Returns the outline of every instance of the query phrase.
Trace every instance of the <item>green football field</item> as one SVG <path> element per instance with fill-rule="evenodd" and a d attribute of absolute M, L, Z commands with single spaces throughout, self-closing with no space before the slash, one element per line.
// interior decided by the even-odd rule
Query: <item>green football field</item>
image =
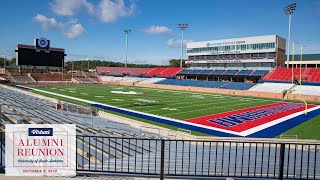
<path fill-rule="evenodd" d="M 240 109 L 263 105 L 279 102 L 271 99 L 263 99 L 248 97 L 242 97 L 222 95 L 188 92 L 146 88 L 121 86 L 78 86 L 74 87 L 66 86 L 58 86 L 54 87 L 34 87 L 43 90 L 97 102 L 133 110 L 181 120 L 224 112 Z M 58 99 L 62 99 L 60 96 Z"/>
<path fill-rule="evenodd" d="M 279 100 L 248 97 L 233 96 L 213 94 L 189 92 L 147 88 L 120 86 L 50 86 L 48 87 L 33 87 L 33 88 L 84 99 L 115 106 L 138 111 L 182 120 L 229 111 L 263 105 L 280 102 Z M 283 133 L 289 135 L 298 135 L 298 139 L 320 139 L 320 131 L 317 130 L 320 128 L 320 115 Z M 134 117 L 113 112 L 112 113 L 160 126 L 176 130 L 176 127 L 146 120 Z M 83 105 L 89 105 L 82 102 L 77 101 L 34 91 L 33 92 L 65 101 Z M 197 135 L 207 135 L 202 133 L 192 131 L 192 134 Z M 132 93 L 130 94 L 118 94 L 122 92 Z"/>

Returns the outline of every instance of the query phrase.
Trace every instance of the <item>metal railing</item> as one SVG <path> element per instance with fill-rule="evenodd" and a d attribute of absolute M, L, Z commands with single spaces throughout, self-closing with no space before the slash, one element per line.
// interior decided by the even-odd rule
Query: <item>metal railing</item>
<path fill-rule="evenodd" d="M 93 173 L 127 175 L 143 175 L 163 178 L 168 177 L 191 178 L 229 177 L 244 178 L 261 178 L 284 179 L 320 179 L 320 144 L 314 143 L 301 143 L 303 142 L 290 143 L 238 140 L 240 141 L 222 141 L 178 140 L 152 139 L 125 137 L 113 137 L 87 136 L 77 135 L 76 151 L 77 173 Z M 1 141 L 1 157 L 0 167 L 4 167 L 4 133 L 0 133 Z"/>

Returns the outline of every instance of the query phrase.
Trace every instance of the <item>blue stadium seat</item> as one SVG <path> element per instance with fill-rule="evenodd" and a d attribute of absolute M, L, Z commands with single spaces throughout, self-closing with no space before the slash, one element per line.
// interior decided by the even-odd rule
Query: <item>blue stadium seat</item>
<path fill-rule="evenodd" d="M 240 71 L 238 70 L 228 70 L 222 75 L 234 75 L 238 72 Z"/>
<path fill-rule="evenodd" d="M 201 83 L 197 84 L 198 87 L 213 88 L 220 88 L 218 87 L 222 86 L 228 82 L 214 81 L 202 81 Z"/>
<path fill-rule="evenodd" d="M 224 70 L 216 70 L 212 72 L 211 75 L 220 75 L 226 71 Z"/>
<path fill-rule="evenodd" d="M 184 75 L 188 74 L 193 70 L 188 69 L 184 69 L 178 73 L 176 74 L 179 75 Z"/>
<path fill-rule="evenodd" d="M 191 80 L 185 80 L 171 79 L 168 79 L 155 83 L 158 84 L 174 85 L 181 86 L 192 86 L 196 87 L 215 88 L 233 89 L 238 90 L 246 90 L 252 87 L 257 84 L 251 83 L 235 82 L 231 82 L 213 81 L 209 81 Z"/>
<path fill-rule="evenodd" d="M 171 85 L 175 85 L 177 81 L 176 79 L 165 79 L 165 80 L 155 83 L 158 84 L 162 84 Z"/>
<path fill-rule="evenodd" d="M 251 76 L 264 76 L 270 71 L 266 70 L 255 70 L 257 71 L 253 72 Z"/>
<path fill-rule="evenodd" d="M 188 73 L 190 74 L 197 74 L 203 70 L 193 70 Z"/>
<path fill-rule="evenodd" d="M 212 72 L 214 71 L 212 70 L 203 70 L 197 74 L 202 75 L 208 75 Z"/>
<path fill-rule="evenodd" d="M 235 82 L 231 82 L 227 83 L 220 88 L 228 89 L 243 90 L 247 90 L 254 86 L 255 85 L 256 85 L 255 83 L 251 83 Z"/>
<path fill-rule="evenodd" d="M 194 80 L 176 80 L 176 85 L 185 86 L 196 86 L 196 84 L 197 84 L 202 81 Z"/>
<path fill-rule="evenodd" d="M 254 71 L 252 70 L 242 70 L 236 75 L 241 76 L 248 76 Z"/>

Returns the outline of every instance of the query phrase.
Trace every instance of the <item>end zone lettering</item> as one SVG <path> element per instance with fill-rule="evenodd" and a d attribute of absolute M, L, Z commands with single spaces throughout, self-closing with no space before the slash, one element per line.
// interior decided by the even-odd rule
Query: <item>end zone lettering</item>
<path fill-rule="evenodd" d="M 262 118 L 266 117 L 279 113 L 289 110 L 298 108 L 302 106 L 301 104 L 297 104 L 289 103 L 287 104 L 282 104 L 277 106 L 259 109 L 242 113 L 229 116 L 216 118 L 214 119 L 208 120 L 208 122 L 217 124 L 225 127 L 229 127 L 236 126 L 239 124 L 244 124 L 246 120 L 247 121 L 253 121 Z"/>
<path fill-rule="evenodd" d="M 244 132 L 254 128 L 260 126 L 260 130 L 270 127 L 273 124 L 271 122 L 284 118 L 283 121 L 289 120 L 291 117 L 285 118 L 285 117 L 298 112 L 304 111 L 306 107 L 305 108 L 304 104 L 299 103 L 283 102 L 278 103 L 270 104 L 248 108 L 237 110 L 216 114 L 189 119 L 186 121 L 207 126 L 215 128 L 220 131 L 226 130 L 230 132 L 238 135 Z M 316 106 L 311 104 L 307 106 L 307 110 Z"/>

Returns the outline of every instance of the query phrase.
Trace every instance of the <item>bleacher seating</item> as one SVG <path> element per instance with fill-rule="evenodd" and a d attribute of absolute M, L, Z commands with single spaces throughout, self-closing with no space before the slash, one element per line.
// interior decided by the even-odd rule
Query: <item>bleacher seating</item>
<path fill-rule="evenodd" d="M 60 74 L 44 74 L 36 73 L 32 73 L 31 76 L 34 79 L 38 82 L 41 81 L 56 81 L 71 80 L 71 75 L 67 75 L 65 74 L 64 73 L 63 78 L 62 80 L 62 75 Z"/>
<path fill-rule="evenodd" d="M 138 82 L 143 81 L 148 79 L 150 78 L 146 78 L 134 77 L 123 77 L 121 81 L 124 82 Z"/>
<path fill-rule="evenodd" d="M 159 84 L 172 85 L 176 85 L 177 81 L 176 79 L 166 79 L 164 80 L 156 83 L 154 84 Z"/>
<path fill-rule="evenodd" d="M 266 70 L 256 70 L 250 75 L 253 76 L 264 76 L 270 71 Z"/>
<path fill-rule="evenodd" d="M 320 94 L 320 86 L 316 86 L 304 85 L 298 85 L 296 86 L 295 86 L 293 90 L 293 94 L 311 95 L 315 96 L 319 96 Z"/>
<path fill-rule="evenodd" d="M 96 67 L 96 71 L 98 75 L 104 75 L 123 76 L 137 76 L 156 77 L 173 77 L 179 72 L 184 69 L 182 68 L 160 67 L 154 68 L 134 68 L 114 67 L 98 67 L 100 66 Z"/>
<path fill-rule="evenodd" d="M 292 81 L 292 68 L 277 68 L 267 74 L 263 79 L 263 80 L 268 81 L 279 81 L 288 82 Z M 301 71 L 302 81 L 309 82 L 320 82 L 320 68 L 302 68 Z M 295 79 L 299 80 L 300 78 L 300 68 L 294 68 L 293 71 L 293 75 Z"/>
<path fill-rule="evenodd" d="M 84 77 L 78 76 L 73 78 L 75 79 L 80 83 L 90 83 L 88 84 L 97 83 L 95 82 L 89 78 L 88 77 Z"/>
<path fill-rule="evenodd" d="M 190 72 L 189 73 L 189 74 L 194 75 L 195 75 L 201 72 L 202 70 L 195 69 Z"/>
<path fill-rule="evenodd" d="M 99 76 L 99 78 L 100 78 L 102 82 L 108 82 L 113 81 L 114 76 Z"/>
<path fill-rule="evenodd" d="M 238 74 L 237 72 L 237 76 L 248 76 L 254 71 L 252 70 L 241 70 Z"/>
<path fill-rule="evenodd" d="M 141 133 L 141 129 L 135 128 L 127 124 L 121 123 L 100 117 L 62 110 L 55 110 L 55 103 L 50 101 L 21 93 L 8 88 L 0 87 L 0 99 L 2 117 L 1 128 L 4 129 L 4 124 L 14 124 L 18 123 L 25 124 L 76 124 L 77 128 L 77 135 L 84 136 L 82 135 L 89 136 L 108 137 L 110 138 L 107 145 L 96 139 L 92 139 L 77 137 L 78 144 L 81 145 L 77 155 L 80 160 L 78 158 L 78 165 L 83 166 L 89 163 L 90 159 L 85 159 L 81 151 L 84 151 L 89 156 L 91 156 L 91 162 L 96 162 L 96 157 L 101 163 L 103 159 L 107 160 L 111 158 L 121 157 L 123 158 L 131 156 L 142 155 L 141 149 L 148 149 L 147 153 L 155 150 L 154 143 L 149 144 L 131 143 L 128 139 L 121 142 L 129 145 L 124 148 L 119 149 L 119 143 L 111 137 L 119 137 L 156 138 L 162 137 L 159 134 L 151 135 L 151 133 Z M 103 148 L 105 151 L 101 153 Z"/>
<path fill-rule="evenodd" d="M 198 87 L 213 88 L 218 88 L 222 86 L 228 82 L 216 81 L 202 81 L 198 84 L 197 85 Z"/>
<path fill-rule="evenodd" d="M 96 69 L 97 74 L 102 75 L 114 75 L 121 76 L 125 75 L 136 76 L 142 76 L 146 74 L 154 68 L 134 68 L 116 67 L 103 67 L 97 66 Z"/>
<path fill-rule="evenodd" d="M 125 82 L 144 83 L 151 84 L 165 80 L 167 78 L 152 78 L 136 77 L 129 77 L 131 76 L 123 77 L 106 76 L 99 76 L 102 82 L 118 81 Z"/>
<path fill-rule="evenodd" d="M 166 68 L 166 69 L 161 72 L 160 72 L 158 76 L 161 77 L 172 77 L 176 75 L 176 74 L 182 70 L 184 69 L 182 68 Z"/>
<path fill-rule="evenodd" d="M 212 72 L 211 71 L 210 75 L 220 75 L 224 73 L 226 71 L 224 70 L 216 70 Z"/>
<path fill-rule="evenodd" d="M 214 71 L 212 70 L 203 70 L 197 74 L 202 75 L 208 75 L 212 72 Z"/>
<path fill-rule="evenodd" d="M 223 88 L 228 89 L 243 90 L 247 90 L 256 85 L 255 83 L 251 83 L 235 82 L 229 82 L 224 85 L 219 88 Z"/>
<path fill-rule="evenodd" d="M 88 77 L 90 80 L 96 83 L 100 83 L 100 81 L 98 77 Z"/>
<path fill-rule="evenodd" d="M 175 85 L 182 86 L 198 86 L 196 85 L 200 82 L 199 81 L 195 80 L 176 80 Z"/>
<path fill-rule="evenodd" d="M 159 75 L 163 70 L 164 72 L 165 67 L 158 67 L 156 68 L 155 68 L 151 70 L 147 73 L 146 72 L 145 76 L 155 76 Z"/>
<path fill-rule="evenodd" d="M 285 90 L 288 90 L 292 88 L 293 86 L 292 84 L 286 83 L 260 83 L 262 84 L 257 84 L 257 85 L 249 89 L 249 91 L 267 92 L 281 93 L 282 92 Z"/>
<path fill-rule="evenodd" d="M 24 75 L 13 75 L 15 76 L 11 76 L 14 82 L 17 83 L 35 83 L 35 79 L 34 81 L 31 77 Z"/>
<path fill-rule="evenodd" d="M 307 81 L 310 82 L 320 82 L 320 68 L 307 68 L 305 72 L 305 75 L 302 76 L 307 76 Z"/>
<path fill-rule="evenodd" d="M 172 85 L 183 86 L 192 86 L 196 87 L 215 88 L 233 89 L 240 90 L 246 90 L 252 87 L 257 84 L 251 83 L 233 82 L 212 81 L 208 81 L 192 80 L 183 80 L 171 79 L 168 79 L 155 83 L 158 84 Z"/>
<path fill-rule="evenodd" d="M 215 70 L 203 69 L 205 70 L 197 69 L 185 69 L 183 70 L 176 75 L 212 75 L 216 76 L 219 75 L 236 76 L 263 76 L 265 75 L 270 71 L 266 70 L 228 70 Z"/>
<path fill-rule="evenodd" d="M 167 78 L 149 78 L 147 79 L 139 82 L 141 83 L 152 84 L 165 80 Z"/>
<path fill-rule="evenodd" d="M 222 74 L 224 75 L 234 75 L 240 71 L 238 70 L 228 70 L 224 73 Z"/>
<path fill-rule="evenodd" d="M 193 69 L 183 69 L 183 70 L 177 73 L 177 75 L 185 75 L 189 74 L 192 70 Z"/>

